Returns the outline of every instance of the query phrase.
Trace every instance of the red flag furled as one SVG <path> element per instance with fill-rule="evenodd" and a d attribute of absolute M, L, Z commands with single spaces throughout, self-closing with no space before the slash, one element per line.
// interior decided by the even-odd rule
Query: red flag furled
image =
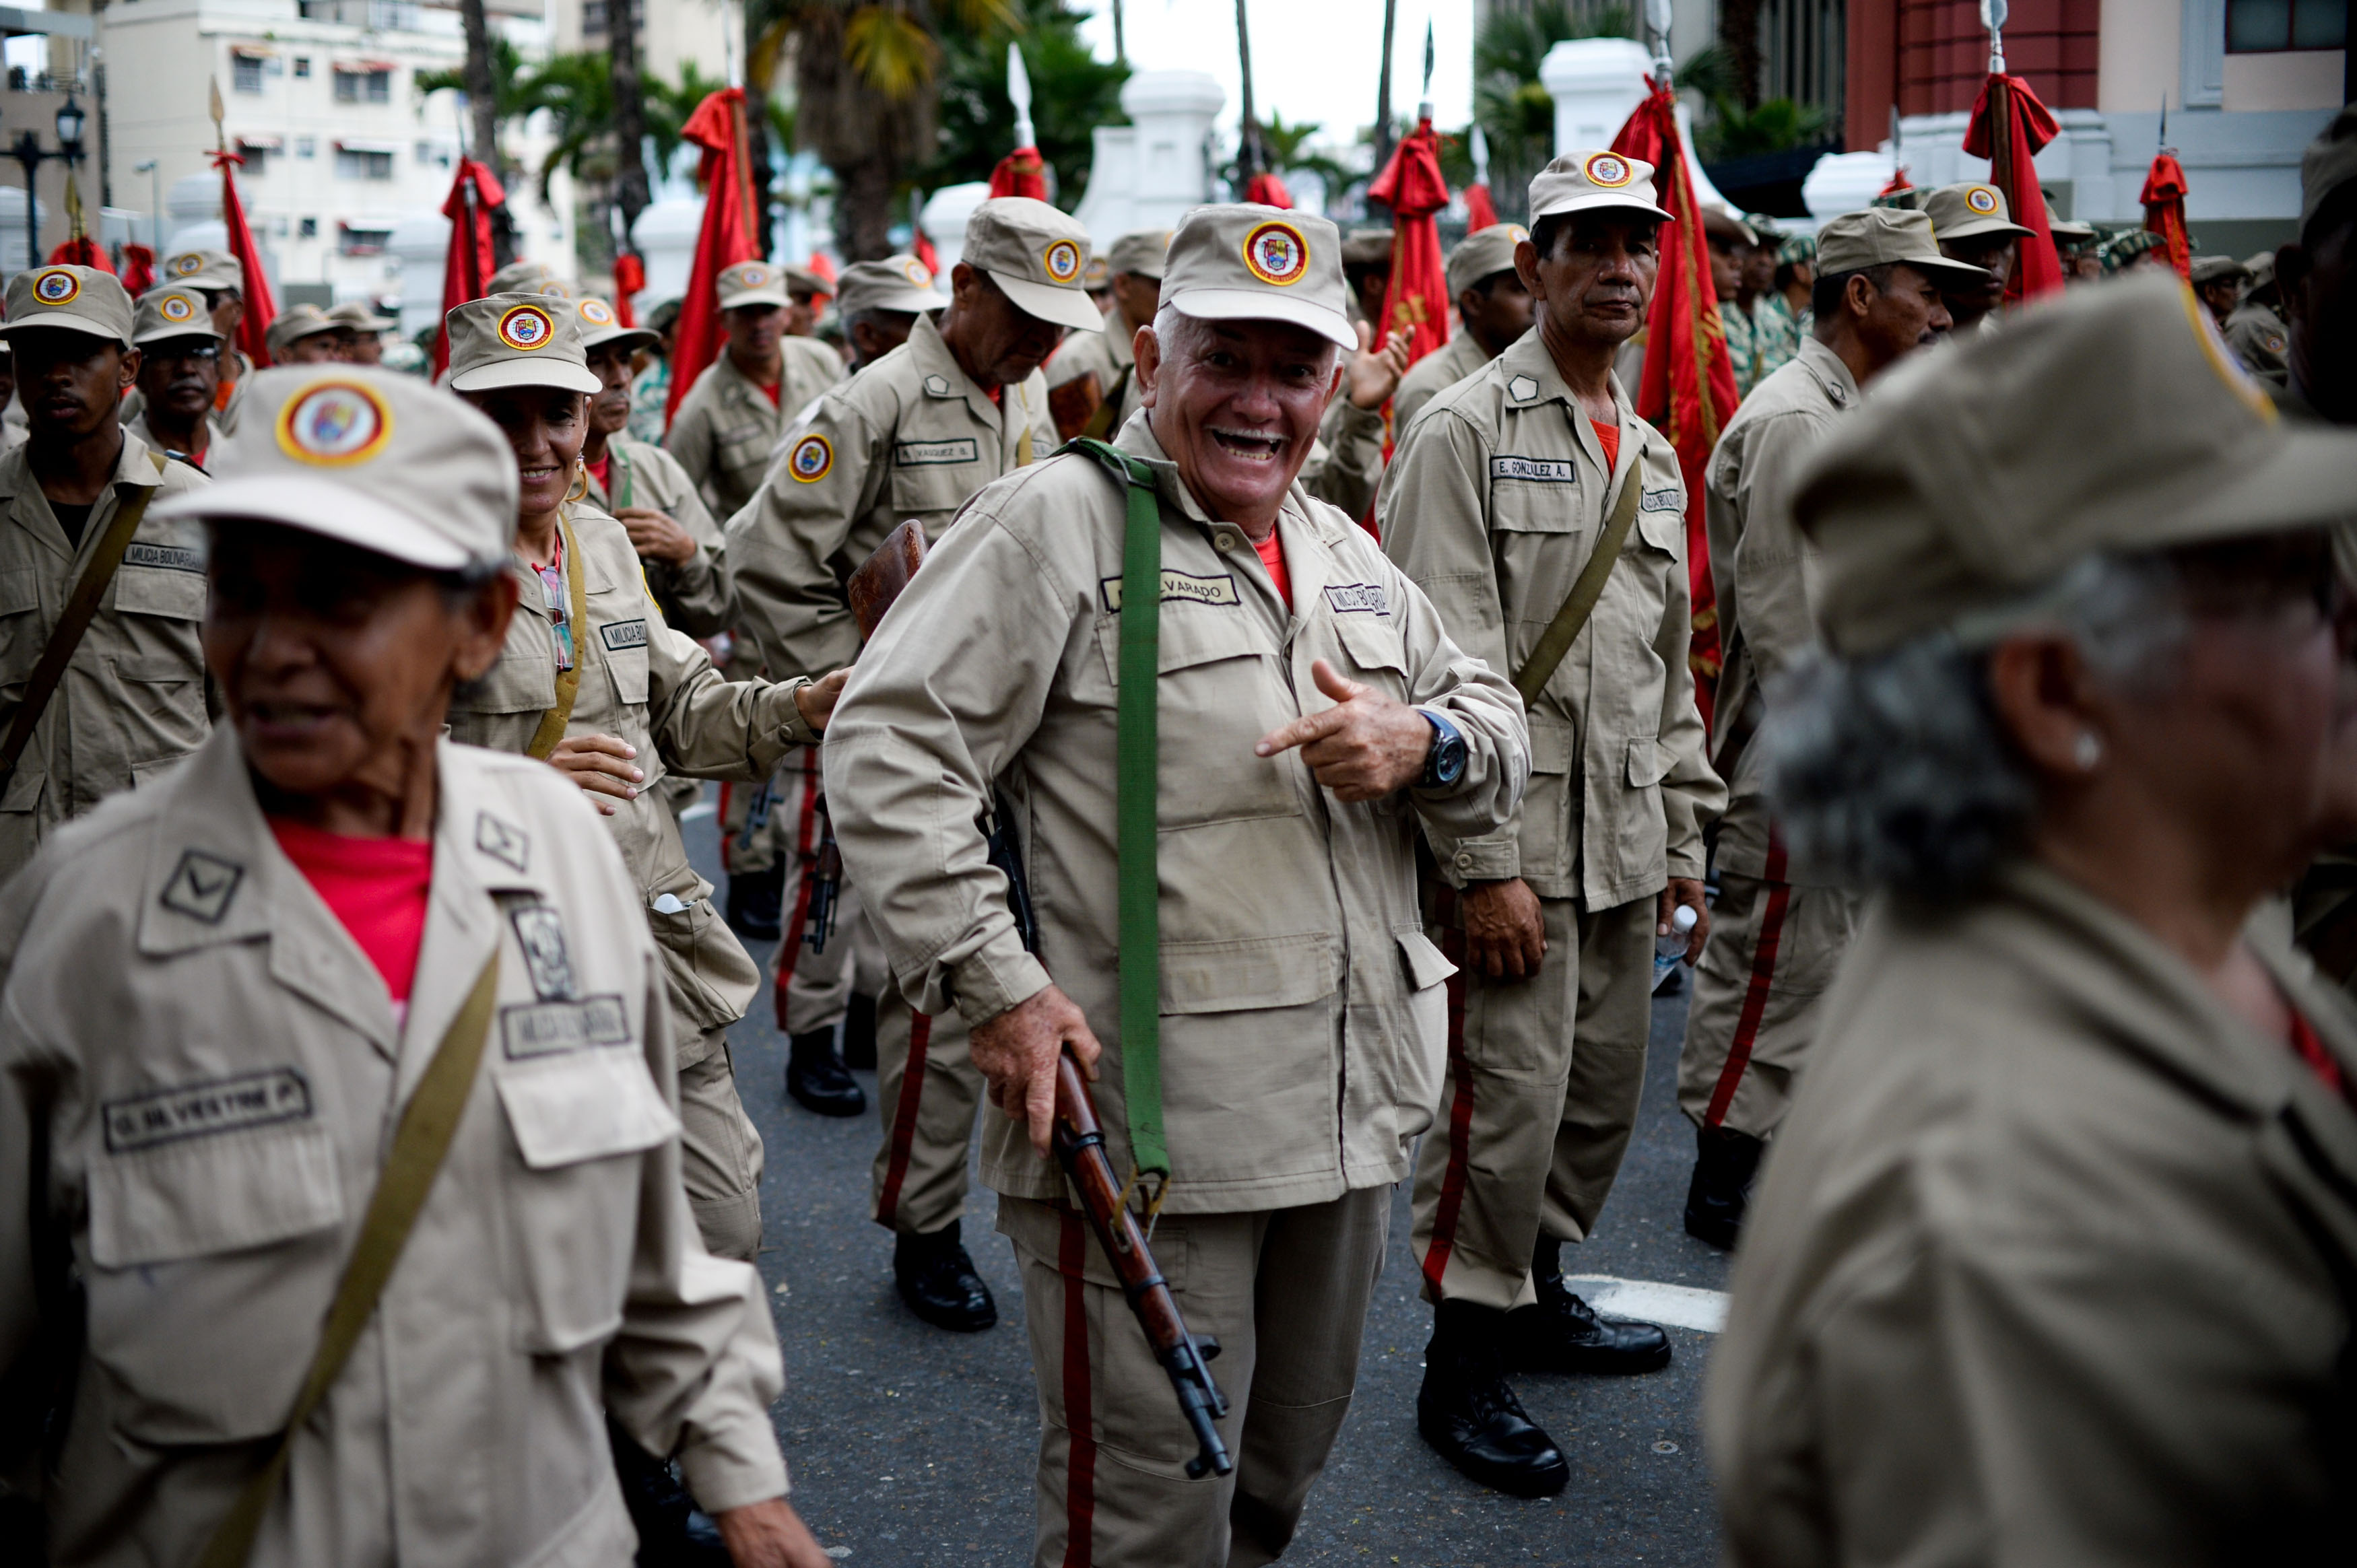
<path fill-rule="evenodd" d="M 1450 193 L 1440 167 L 1438 138 L 1426 116 L 1398 144 L 1390 161 L 1367 189 L 1367 199 L 1387 206 L 1394 214 L 1393 262 L 1378 335 L 1405 330 L 1411 333 L 1410 363 L 1446 345 L 1448 334 L 1449 301 L 1435 216 L 1448 204 Z"/>
<path fill-rule="evenodd" d="M 1464 192 L 1469 234 L 1496 225 L 1500 220 L 1487 183 L 1474 183 Z"/>
<path fill-rule="evenodd" d="M 449 363 L 447 317 L 450 310 L 486 295 L 488 281 L 496 270 L 492 234 L 492 209 L 504 202 L 504 191 L 491 169 L 472 159 L 462 159 L 442 211 L 451 223 L 440 306 L 445 322 L 437 332 L 433 367 L 437 378 Z"/>
<path fill-rule="evenodd" d="M 929 236 L 919 222 L 911 224 L 912 233 L 911 254 L 931 273 L 938 275 L 942 270 L 939 255 Z"/>
<path fill-rule="evenodd" d="M 74 264 L 113 274 L 115 269 L 104 250 L 87 235 L 69 239 L 54 248 L 48 259 L 48 264 Z"/>
<path fill-rule="evenodd" d="M 1043 159 L 1037 146 L 1027 145 L 1017 148 L 1000 160 L 994 169 L 989 181 L 989 198 L 1023 197 L 1042 200 L 1048 199 Z"/>
<path fill-rule="evenodd" d="M 2018 260 L 2005 296 L 2010 305 L 2060 291 L 2063 287 L 2061 267 L 2033 160 L 2035 153 L 2059 135 L 2059 123 L 2021 77 L 1993 72 L 1986 79 L 1971 114 L 1963 145 L 1965 154 L 1991 161 L 1991 182 L 2005 196 L 2013 222 L 2032 230 L 2032 237 L 2018 247 Z"/>
<path fill-rule="evenodd" d="M 1247 203 L 1290 209 L 1295 204 L 1288 188 L 1279 176 L 1272 172 L 1263 171 L 1253 175 L 1247 184 L 1243 199 Z"/>
<path fill-rule="evenodd" d="M 1878 193 L 1878 199 L 1899 195 L 1914 189 L 1904 166 L 1896 166 L 1890 178 Z"/>
<path fill-rule="evenodd" d="M 156 256 L 152 249 L 141 244 L 127 242 L 121 247 L 122 263 L 120 275 L 125 290 L 135 299 L 155 285 Z"/>
<path fill-rule="evenodd" d="M 1673 91 L 1647 76 L 1648 93 L 1612 143 L 1612 152 L 1653 164 L 1656 201 L 1676 220 L 1663 230 L 1657 274 L 1646 328 L 1647 350 L 1635 402 L 1637 413 L 1663 432 L 1677 453 L 1686 496 L 1686 524 L 1692 617 L 1689 655 L 1698 709 L 1708 725 L 1722 660 L 1705 515 L 1706 465 L 1738 400 L 1695 189 L 1678 131 Z"/>
<path fill-rule="evenodd" d="M 210 155 L 222 180 L 221 212 L 231 254 L 239 262 L 242 274 L 242 310 L 235 345 L 255 368 L 270 365 L 265 335 L 275 316 L 274 299 L 238 193 L 231 170 L 244 161 L 242 156 L 223 149 Z"/>
<path fill-rule="evenodd" d="M 613 302 L 619 324 L 626 328 L 635 328 L 639 325 L 632 303 L 633 296 L 646 288 L 646 278 L 642 259 L 636 254 L 625 252 L 617 257 L 614 269 L 616 296 Z"/>
<path fill-rule="evenodd" d="M 2190 245 L 2184 206 L 2190 187 L 2178 158 L 2165 151 L 2155 157 L 2140 197 L 2146 211 L 2145 229 L 2164 238 L 2169 262 L 2181 277 L 2190 279 Z"/>
<path fill-rule="evenodd" d="M 700 177 L 705 191 L 705 206 L 685 295 L 674 330 L 671 382 L 665 411 L 666 425 L 691 387 L 719 353 L 726 335 L 718 306 L 717 278 L 722 270 L 759 255 L 752 235 L 749 166 L 745 151 L 742 89 L 727 87 L 707 95 L 683 129 L 683 137 L 704 149 Z"/>

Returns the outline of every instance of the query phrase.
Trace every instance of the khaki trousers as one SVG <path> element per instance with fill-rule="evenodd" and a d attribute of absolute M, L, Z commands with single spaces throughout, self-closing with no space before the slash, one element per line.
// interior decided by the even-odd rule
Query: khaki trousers
<path fill-rule="evenodd" d="M 1035 1484 L 1038 1512 L 1034 1568 L 1243 1568 L 1274 1562 L 1286 1548 L 1351 1403 L 1367 1307 L 1383 1260 L 1392 1191 L 1380 1187 L 1354 1191 L 1331 1203 L 1274 1211 L 1163 1217 L 1151 1245 L 1191 1330 L 1222 1345 L 1211 1369 L 1231 1409 L 1219 1426 L 1236 1465 L 1230 1477 L 1189 1479 L 1183 1466 L 1197 1452 L 1190 1431 L 1111 1269 L 1080 1212 L 1003 1196 L 997 1227 L 1012 1240 L 1022 1272 L 1028 1343 L 1043 1421 Z"/>
<path fill-rule="evenodd" d="M 1443 929 L 1433 933 L 1460 972 L 1449 980 L 1448 1075 L 1437 1115 L 1419 1151 L 1414 1197 L 1412 1241 L 1428 1300 L 1468 1299 L 1502 1310 L 1535 1300 L 1529 1267 L 1540 1234 L 1575 1242 L 1588 1235 L 1615 1179 L 1632 1131 L 1643 1083 L 1658 902 L 1649 897 L 1590 914 L 1567 898 L 1540 900 L 1549 950 L 1536 978 L 1491 980 L 1465 967 L 1462 930 Z"/>
<path fill-rule="evenodd" d="M 781 903 L 781 935 L 772 958 L 773 993 L 779 1026 L 790 1036 L 832 1029 L 844 1018 L 855 988 L 873 997 L 886 989 L 889 978 L 881 946 L 865 918 L 856 890 L 845 878 L 838 881 L 831 927 L 823 950 L 813 950 L 807 940 L 814 913 L 810 904 L 815 881 L 812 874 L 825 829 L 818 811 L 821 794 L 817 750 L 805 747 L 783 765 L 772 785 L 769 839 L 780 848 L 766 864 L 782 858 L 785 869 Z"/>
<path fill-rule="evenodd" d="M 706 1031 L 683 1050 L 678 1072 L 683 1185 L 706 1250 L 720 1257 L 752 1262 L 760 1242 L 759 1182 L 764 1160 L 761 1141 L 737 1094 L 724 1028 Z"/>
<path fill-rule="evenodd" d="M 1832 887 L 1803 886 L 1722 871 L 1711 930 L 1695 972 L 1693 993 L 1679 1067 L 1679 1106 L 1699 1127 L 1725 1127 L 1764 1139 L 1772 1134 L 1788 1108 L 1817 1025 L 1821 1002 L 1855 933 L 1863 903 L 1859 895 Z M 1782 869 L 1782 852 L 1770 846 L 1769 869 Z"/>
<path fill-rule="evenodd" d="M 896 990 L 888 990 L 877 1004 L 876 1099 L 883 1136 L 871 1170 L 871 1219 L 899 1234 L 931 1235 L 962 1218 L 967 1187 L 969 1147 L 986 1085 L 970 1059 L 968 1026 L 954 1010 L 934 1017 L 914 1013 Z"/>

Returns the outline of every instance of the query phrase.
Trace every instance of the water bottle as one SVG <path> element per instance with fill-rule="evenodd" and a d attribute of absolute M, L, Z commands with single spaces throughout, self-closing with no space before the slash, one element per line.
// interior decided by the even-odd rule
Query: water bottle
<path fill-rule="evenodd" d="M 1681 904 L 1675 908 L 1671 922 L 1673 929 L 1672 935 L 1657 937 L 1652 991 L 1656 994 L 1661 994 L 1671 989 L 1677 967 L 1684 955 L 1691 933 L 1697 922 L 1697 914 L 1693 907 Z"/>

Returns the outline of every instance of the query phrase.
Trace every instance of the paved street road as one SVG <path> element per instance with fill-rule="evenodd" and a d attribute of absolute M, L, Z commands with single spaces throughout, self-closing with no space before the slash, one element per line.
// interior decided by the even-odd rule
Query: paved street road
<path fill-rule="evenodd" d="M 766 994 L 731 1036 L 740 1090 L 767 1144 L 762 1272 L 771 1294 L 789 1381 L 777 1413 L 802 1515 L 836 1555 L 866 1568 L 1026 1564 L 1032 1532 L 1031 1471 L 1038 1423 L 1010 1248 L 992 1229 L 990 1195 L 979 1187 L 964 1223 L 967 1243 L 1001 1304 L 1001 1326 L 983 1336 L 952 1336 L 920 1324 L 899 1305 L 889 1274 L 890 1238 L 866 1219 L 866 1172 L 879 1135 L 874 1116 L 833 1121 L 807 1113 L 781 1091 L 785 1048 Z M 1395 1201 L 1390 1258 L 1367 1328 L 1359 1392 L 1332 1461 L 1312 1498 L 1286 1564 L 1710 1564 L 1717 1553 L 1711 1499 L 1696 1423 L 1700 1379 L 1712 1336 L 1675 1328 L 1675 1361 L 1664 1374 L 1625 1381 L 1528 1376 L 1518 1384 L 1525 1404 L 1572 1456 L 1575 1478 L 1561 1497 L 1534 1503 L 1476 1487 L 1438 1460 L 1415 1435 L 1413 1406 L 1430 1315 L 1416 1294 L 1405 1187 Z M 1693 1144 L 1673 1095 L 1684 992 L 1657 1002 L 1644 1113 L 1598 1237 L 1566 1252 L 1566 1272 L 1721 1290 L 1726 1260 L 1684 1234 L 1678 1219 Z M 689 846 L 705 875 L 718 879 L 713 820 L 690 822 Z"/>

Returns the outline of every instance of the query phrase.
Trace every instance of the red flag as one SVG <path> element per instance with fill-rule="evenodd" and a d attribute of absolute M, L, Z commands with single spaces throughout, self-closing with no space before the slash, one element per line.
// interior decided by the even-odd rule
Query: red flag
<path fill-rule="evenodd" d="M 462 158 L 442 210 L 452 223 L 443 283 L 441 308 L 444 323 L 437 332 L 433 369 L 437 377 L 448 367 L 447 314 L 459 306 L 485 295 L 488 281 L 496 270 L 492 233 L 492 210 L 504 202 L 504 190 L 491 170 L 477 161 Z"/>
<path fill-rule="evenodd" d="M 912 245 L 911 253 L 929 272 L 938 276 L 942 270 L 938 252 L 920 224 L 912 224 Z"/>
<path fill-rule="evenodd" d="M 1044 201 L 1048 199 L 1043 159 L 1037 146 L 1019 146 L 1000 160 L 994 169 L 989 183 L 989 198 L 1025 197 Z"/>
<path fill-rule="evenodd" d="M 2007 199 L 2013 221 L 2034 231 L 2029 241 L 2018 247 L 2018 260 L 2005 296 L 2011 305 L 2062 289 L 2061 271 L 2033 160 L 2035 153 L 2060 134 L 2059 123 L 2021 77 L 1991 73 L 1985 82 L 1969 120 L 1963 146 L 1966 154 L 1991 161 L 1991 181 Z"/>
<path fill-rule="evenodd" d="M 122 246 L 121 279 L 125 289 L 135 299 L 154 286 L 156 280 L 155 264 L 156 259 L 153 249 L 141 244 L 127 242 Z"/>
<path fill-rule="evenodd" d="M 1477 183 L 1469 187 L 1465 194 L 1469 234 L 1495 225 L 1500 221 L 1487 183 Z"/>
<path fill-rule="evenodd" d="M 636 328 L 638 322 L 632 304 L 632 296 L 645 289 L 646 280 L 642 258 L 626 252 L 617 257 L 614 268 L 615 292 L 614 305 L 618 322 L 625 328 Z"/>
<path fill-rule="evenodd" d="M 2190 280 L 2190 243 L 2186 223 L 2185 201 L 2190 187 L 2178 158 L 2165 151 L 2155 157 L 2140 198 L 2146 210 L 2146 229 L 2163 237 L 2171 264 L 2182 278 Z"/>
<path fill-rule="evenodd" d="M 230 253 L 239 262 L 242 274 L 242 311 L 235 344 L 255 368 L 270 365 L 265 336 L 275 314 L 274 301 L 232 177 L 232 168 L 243 162 L 242 156 L 223 150 L 210 156 L 222 179 L 221 209 Z"/>
<path fill-rule="evenodd" d="M 1246 203 L 1290 209 L 1295 204 L 1288 188 L 1278 176 L 1271 172 L 1264 171 L 1253 175 L 1247 184 L 1243 199 Z"/>
<path fill-rule="evenodd" d="M 1438 138 L 1426 117 L 1396 147 L 1390 161 L 1368 188 L 1367 199 L 1392 209 L 1394 227 L 1393 263 L 1378 333 L 1411 331 L 1410 364 L 1447 344 L 1449 304 L 1435 215 L 1447 206 L 1451 196 L 1440 168 Z"/>
<path fill-rule="evenodd" d="M 1692 610 L 1689 658 L 1698 707 L 1706 725 L 1712 719 L 1721 654 L 1705 514 L 1706 465 L 1738 401 L 1694 181 L 1684 156 L 1672 91 L 1647 77 L 1649 92 L 1612 143 L 1612 151 L 1653 164 L 1656 201 L 1676 219 L 1663 229 L 1659 265 L 1646 328 L 1647 349 L 1635 403 L 1638 414 L 1663 431 L 1677 452 L 1685 491 L 1689 579 Z"/>
<path fill-rule="evenodd" d="M 1878 193 L 1878 199 L 1890 197 L 1915 189 L 1908 177 L 1906 169 L 1901 166 L 1895 168 L 1891 177 Z"/>
<path fill-rule="evenodd" d="M 48 259 L 48 264 L 73 264 L 94 269 L 113 274 L 115 270 L 105 252 L 88 234 L 76 238 L 70 238 L 53 249 Z"/>
<path fill-rule="evenodd" d="M 806 269 L 830 285 L 830 293 L 837 279 L 837 271 L 832 260 L 823 252 L 813 251 L 805 263 Z"/>
<path fill-rule="evenodd" d="M 720 271 L 758 255 L 752 234 L 748 161 L 744 151 L 743 90 L 727 87 L 707 95 L 683 129 L 683 137 L 704 149 L 700 177 L 705 191 L 705 206 L 687 288 L 674 330 L 671 382 L 665 411 L 666 425 L 700 374 L 718 357 L 726 334 L 718 306 L 717 279 Z"/>

